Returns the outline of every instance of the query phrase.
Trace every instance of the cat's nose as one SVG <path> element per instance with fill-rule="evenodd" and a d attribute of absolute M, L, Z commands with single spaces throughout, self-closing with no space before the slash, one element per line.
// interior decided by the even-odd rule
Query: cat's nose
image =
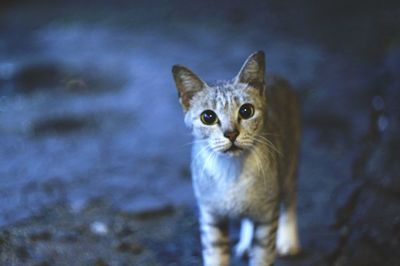
<path fill-rule="evenodd" d="M 228 131 L 224 132 L 224 137 L 228 138 L 231 142 L 234 142 L 238 136 L 239 135 L 239 131 L 237 130 L 230 130 L 232 131 Z"/>

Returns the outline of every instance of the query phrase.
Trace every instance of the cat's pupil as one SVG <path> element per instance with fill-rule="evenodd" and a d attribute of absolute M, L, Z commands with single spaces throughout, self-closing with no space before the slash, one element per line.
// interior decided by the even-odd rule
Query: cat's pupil
<path fill-rule="evenodd" d="M 202 122 L 207 125 L 211 125 L 215 124 L 218 120 L 217 116 L 214 111 L 210 110 L 206 110 L 202 112 L 200 116 Z"/>
<path fill-rule="evenodd" d="M 241 118 L 246 119 L 247 119 L 253 116 L 254 114 L 254 106 L 248 103 L 243 105 L 242 105 L 239 110 L 239 114 Z"/>

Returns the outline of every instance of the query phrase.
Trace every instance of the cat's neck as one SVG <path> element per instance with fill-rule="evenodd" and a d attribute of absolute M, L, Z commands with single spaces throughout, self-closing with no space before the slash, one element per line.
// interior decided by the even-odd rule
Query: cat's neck
<path fill-rule="evenodd" d="M 193 159 L 199 162 L 198 165 L 203 168 L 198 170 L 210 176 L 217 177 L 223 180 L 231 180 L 239 177 L 243 169 L 246 158 L 248 155 L 247 151 L 237 155 L 233 155 L 225 154 L 213 151 L 205 144 L 199 143 L 194 144 L 192 153 Z"/>
<path fill-rule="evenodd" d="M 192 159 L 196 166 L 199 173 L 204 174 L 222 181 L 232 181 L 236 180 L 242 176 L 246 176 L 242 173 L 261 175 L 265 176 L 267 172 L 271 172 L 271 159 L 266 152 L 267 148 L 264 144 L 259 144 L 251 151 L 245 151 L 241 154 L 237 155 L 231 155 L 220 153 L 213 151 L 205 144 L 201 142 L 198 142 L 194 144 L 192 152 Z"/>

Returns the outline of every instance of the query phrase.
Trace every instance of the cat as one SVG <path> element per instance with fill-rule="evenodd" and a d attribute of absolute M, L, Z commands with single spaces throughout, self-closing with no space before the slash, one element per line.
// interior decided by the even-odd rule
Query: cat
<path fill-rule="evenodd" d="M 300 251 L 296 214 L 296 181 L 300 135 L 300 112 L 297 98 L 286 80 L 273 76 L 268 85 L 265 76 L 265 56 L 262 50 L 250 55 L 236 76 L 233 80 L 211 85 L 207 84 L 189 69 L 180 65 L 173 65 L 172 72 L 178 92 L 180 102 L 183 108 L 185 123 L 191 130 L 194 137 L 191 166 L 193 186 L 199 209 L 203 263 L 207 266 L 225 266 L 230 264 L 230 254 L 228 230 L 229 219 L 241 219 L 240 239 L 235 248 L 237 256 L 249 255 L 249 265 L 256 266 L 273 265 L 276 251 L 281 255 L 294 255 Z"/>

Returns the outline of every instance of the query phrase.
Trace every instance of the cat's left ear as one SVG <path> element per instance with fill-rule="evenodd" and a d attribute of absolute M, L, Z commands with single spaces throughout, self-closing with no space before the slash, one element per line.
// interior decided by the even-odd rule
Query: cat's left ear
<path fill-rule="evenodd" d="M 195 74 L 189 69 L 183 66 L 179 65 L 173 65 L 172 70 L 173 76 L 175 81 L 179 96 L 180 102 L 185 112 L 189 109 L 191 100 L 196 93 L 207 87 L 207 84 L 203 81 Z"/>
<path fill-rule="evenodd" d="M 249 84 L 256 87 L 263 86 L 265 82 L 265 55 L 263 51 L 257 51 L 249 56 L 243 65 L 241 69 L 235 79 L 236 82 L 245 83 Z"/>

